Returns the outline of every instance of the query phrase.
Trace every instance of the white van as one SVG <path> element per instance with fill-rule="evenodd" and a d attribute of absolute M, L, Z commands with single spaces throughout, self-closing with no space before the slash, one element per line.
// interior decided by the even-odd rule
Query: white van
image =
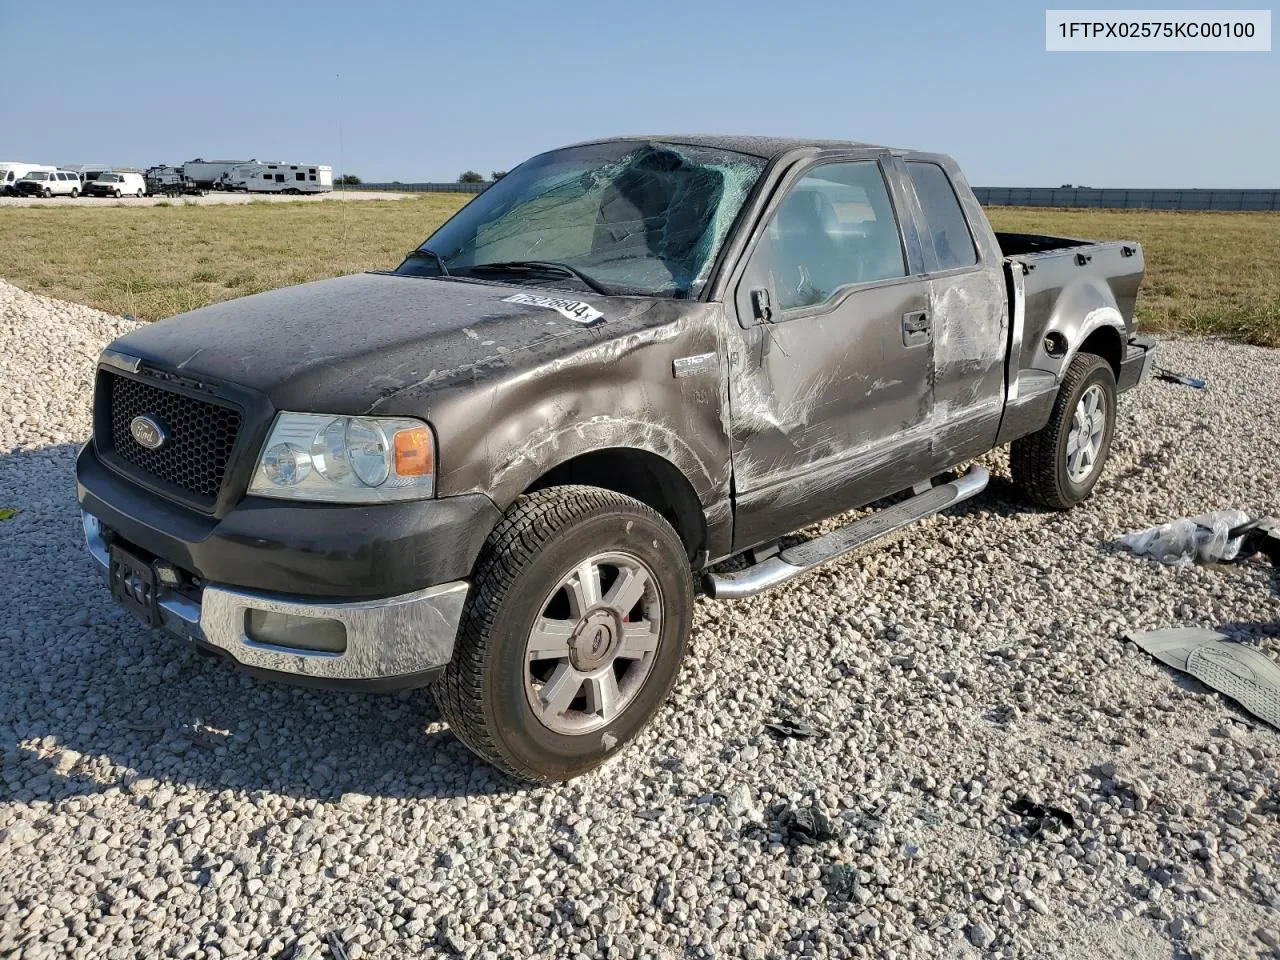
<path fill-rule="evenodd" d="M 0 165 L 0 195 L 14 195 L 16 191 L 16 182 L 30 172 L 37 171 L 54 172 L 57 168 L 53 166 L 12 161 L 2 161 Z"/>
<path fill-rule="evenodd" d="M 68 196 L 74 198 L 80 194 L 81 182 L 78 172 L 56 169 L 49 170 L 36 170 L 30 171 L 14 183 L 15 193 L 21 196 L 41 196 L 47 198 L 54 196 Z"/>
<path fill-rule="evenodd" d="M 84 184 L 84 192 L 86 196 L 113 196 L 118 199 L 124 196 L 145 197 L 147 192 L 145 180 L 141 174 L 134 172 L 119 172 L 110 171 L 101 173 L 94 179 Z"/>

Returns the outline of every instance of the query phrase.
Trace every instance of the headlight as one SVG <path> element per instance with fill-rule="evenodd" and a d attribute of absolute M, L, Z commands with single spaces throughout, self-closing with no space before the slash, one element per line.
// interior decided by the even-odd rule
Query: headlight
<path fill-rule="evenodd" d="M 361 503 L 428 498 L 434 495 L 434 441 L 430 428 L 421 421 L 405 418 L 350 417 L 297 413 L 279 413 L 259 457 L 248 492 L 258 496 L 334 502 Z"/>

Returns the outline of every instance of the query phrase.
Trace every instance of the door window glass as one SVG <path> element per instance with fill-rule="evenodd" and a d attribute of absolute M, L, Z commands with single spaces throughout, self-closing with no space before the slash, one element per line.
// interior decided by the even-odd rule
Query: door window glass
<path fill-rule="evenodd" d="M 974 265 L 978 258 L 971 234 L 953 187 L 941 166 L 930 162 L 908 161 L 906 166 L 925 217 L 927 234 L 932 243 L 939 271 Z"/>
<path fill-rule="evenodd" d="M 876 160 L 832 163 L 818 166 L 797 183 L 775 213 L 766 231 L 763 254 L 769 258 L 779 309 L 786 310 L 826 303 L 843 287 L 906 276 L 906 267 L 898 225 L 883 176 Z"/>

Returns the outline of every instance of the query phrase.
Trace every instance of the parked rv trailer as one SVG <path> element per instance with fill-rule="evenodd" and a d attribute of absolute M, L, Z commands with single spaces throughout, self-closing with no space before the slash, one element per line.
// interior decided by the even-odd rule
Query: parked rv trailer
<path fill-rule="evenodd" d="M 304 193 L 319 193 L 331 191 L 333 187 L 332 166 L 313 164 L 290 164 L 278 162 L 274 163 L 249 163 L 237 165 L 228 172 L 224 179 L 224 189 L 252 192 L 297 194 Z"/>
<path fill-rule="evenodd" d="M 257 162 L 253 160 L 215 161 L 206 161 L 201 158 L 187 161 L 181 166 L 184 175 L 202 188 L 225 189 L 224 174 L 236 166 Z"/>
<path fill-rule="evenodd" d="M 184 168 L 165 165 L 157 165 L 147 169 L 145 176 L 148 194 L 155 196 L 160 195 L 172 197 L 187 195 L 205 195 L 208 190 L 185 176 Z"/>

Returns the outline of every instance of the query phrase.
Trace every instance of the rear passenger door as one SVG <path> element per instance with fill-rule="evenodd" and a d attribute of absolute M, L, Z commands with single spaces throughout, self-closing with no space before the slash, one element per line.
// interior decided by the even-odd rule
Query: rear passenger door
<path fill-rule="evenodd" d="M 1003 410 L 1008 329 L 1007 289 L 1000 252 L 981 250 L 977 238 L 991 234 L 976 201 L 953 162 L 936 156 L 909 158 L 897 162 L 916 203 L 915 214 L 928 278 L 934 340 L 933 373 L 936 427 L 934 472 L 940 472 L 993 448 Z M 961 197 L 968 198 L 972 209 L 966 210 Z M 974 230 L 978 217 L 983 231 Z"/>
<path fill-rule="evenodd" d="M 788 176 L 753 236 L 735 291 L 734 306 L 742 333 L 741 344 L 730 347 L 730 406 L 735 498 L 735 548 L 743 549 L 911 485 L 928 464 L 930 447 L 927 424 L 931 411 L 932 337 L 929 328 L 929 284 L 920 273 L 912 223 L 910 237 L 904 234 L 886 175 L 890 157 L 869 152 L 814 162 Z"/>

